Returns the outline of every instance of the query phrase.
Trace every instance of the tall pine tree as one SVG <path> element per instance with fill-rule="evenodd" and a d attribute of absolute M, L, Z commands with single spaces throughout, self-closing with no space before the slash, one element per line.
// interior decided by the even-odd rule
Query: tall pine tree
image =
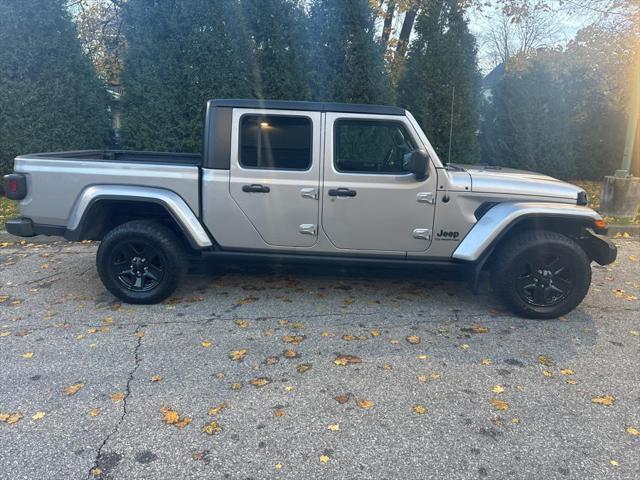
<path fill-rule="evenodd" d="M 391 98 L 390 86 L 384 63 L 384 47 L 374 39 L 374 17 L 369 0 L 312 0 L 311 5 L 309 35 L 313 40 L 311 59 L 312 97 L 317 100 L 353 103 L 388 103 Z"/>
<path fill-rule="evenodd" d="M 252 96 L 251 79 L 251 51 L 239 3 L 235 0 L 165 0 L 161 1 L 129 0 L 124 7 L 124 23 L 128 46 L 123 77 L 122 141 L 129 148 L 199 152 L 202 148 L 204 117 L 206 101 L 212 98 L 244 98 Z"/>
<path fill-rule="evenodd" d="M 63 0 L 0 0 L 0 171 L 10 169 L 13 158 L 19 154 L 41 151 L 76 149 L 103 148 L 109 144 L 111 128 L 106 92 L 97 77 L 89 59 L 83 55 L 76 31 Z"/>
<path fill-rule="evenodd" d="M 481 79 L 477 66 L 475 39 L 469 31 L 463 12 L 456 0 L 433 0 L 421 11 L 416 22 L 415 37 L 411 44 L 404 71 L 399 82 L 397 94 L 399 104 L 411 111 L 424 130 L 441 159 L 446 162 L 451 148 L 451 161 L 459 163 L 475 163 L 479 158 L 478 128 L 479 124 L 479 103 Z M 453 101 L 453 124 L 451 113 Z"/>
<path fill-rule="evenodd" d="M 304 100 L 309 98 L 309 87 L 305 54 L 305 26 L 306 18 L 298 3 L 293 0 L 242 0 L 243 12 L 253 49 L 253 91 L 257 98 L 272 99 Z"/>

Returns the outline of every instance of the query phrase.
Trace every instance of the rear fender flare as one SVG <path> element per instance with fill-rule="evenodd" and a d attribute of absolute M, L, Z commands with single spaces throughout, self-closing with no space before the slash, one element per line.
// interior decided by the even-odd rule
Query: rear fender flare
<path fill-rule="evenodd" d="M 84 223 L 91 220 L 86 216 L 92 205 L 101 200 L 125 200 L 141 202 L 150 202 L 160 204 L 166 209 L 176 222 L 193 248 L 202 249 L 211 247 L 213 243 L 197 217 L 184 200 L 175 192 L 161 188 L 120 185 L 94 185 L 84 189 L 76 200 L 67 222 L 65 237 L 69 239 L 79 239 Z"/>

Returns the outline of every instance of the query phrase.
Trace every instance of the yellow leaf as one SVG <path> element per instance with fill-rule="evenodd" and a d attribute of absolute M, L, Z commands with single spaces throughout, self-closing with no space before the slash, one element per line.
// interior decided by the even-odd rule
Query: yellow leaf
<path fill-rule="evenodd" d="M 69 386 L 64 389 L 64 393 L 68 396 L 70 396 L 75 395 L 78 391 L 84 387 L 84 383 L 76 383 L 76 384 Z"/>
<path fill-rule="evenodd" d="M 498 394 L 503 393 L 505 390 L 503 386 L 498 384 L 499 385 L 495 385 L 492 389 L 492 392 Z"/>
<path fill-rule="evenodd" d="M 575 373 L 576 372 L 571 369 L 561 369 L 560 372 L 563 375 L 574 375 Z"/>
<path fill-rule="evenodd" d="M 411 344 L 415 345 L 420 343 L 421 341 L 421 337 L 417 335 L 411 335 L 406 337 L 406 341 Z"/>
<path fill-rule="evenodd" d="M 555 364 L 554 360 L 550 357 L 545 355 L 539 355 L 538 358 L 539 363 L 543 365 L 548 367 L 552 367 L 556 365 Z"/>
<path fill-rule="evenodd" d="M 374 406 L 374 402 L 370 401 L 371 400 L 359 399 L 361 400 L 357 400 L 356 403 L 358 406 L 359 407 L 366 410 L 370 409 Z"/>
<path fill-rule="evenodd" d="M 320 456 L 320 462 L 322 462 L 324 464 L 328 463 L 330 459 L 331 458 L 327 455 L 324 455 L 324 454 Z"/>
<path fill-rule="evenodd" d="M 250 323 L 246 320 L 242 319 L 239 319 L 234 322 L 239 328 L 248 328 L 249 324 Z"/>
<path fill-rule="evenodd" d="M 10 335 L 12 333 L 9 331 L 3 331 L 1 332 L 0 333 L 0 337 L 6 337 Z"/>
<path fill-rule="evenodd" d="M 553 375 L 553 373 L 547 370 L 544 370 L 543 373 L 544 376 L 547 377 L 552 377 Z"/>
<path fill-rule="evenodd" d="M 379 337 L 381 334 L 380 330 L 372 330 L 370 333 L 372 337 Z"/>
<path fill-rule="evenodd" d="M 208 341 L 202 341 L 201 343 L 202 347 L 209 348 L 212 346 L 212 342 L 207 340 Z"/>
<path fill-rule="evenodd" d="M 286 413 L 283 409 L 278 409 L 274 410 L 274 416 L 277 417 L 283 417 L 287 414 Z"/>
<path fill-rule="evenodd" d="M 481 361 L 481 364 L 485 366 L 488 366 L 492 364 L 492 362 L 491 360 L 487 358 L 483 358 Z"/>
<path fill-rule="evenodd" d="M 460 344 L 460 348 L 462 348 L 464 350 L 468 350 L 470 347 L 470 345 L 466 344 L 462 344 L 461 346 Z"/>
<path fill-rule="evenodd" d="M 168 407 L 163 406 L 160 410 L 163 416 L 163 420 L 166 424 L 173 425 L 181 429 L 183 428 L 191 423 L 191 418 L 187 416 L 180 417 L 178 412 Z"/>
<path fill-rule="evenodd" d="M 334 361 L 333 361 L 335 365 L 341 366 L 345 366 L 350 365 L 357 364 L 361 363 L 361 359 L 359 357 L 352 355 L 338 355 Z"/>
<path fill-rule="evenodd" d="M 329 424 L 327 427 L 328 430 L 333 431 L 340 431 L 340 428 L 338 423 L 334 423 L 336 424 Z"/>
<path fill-rule="evenodd" d="M 93 477 L 100 477 L 102 474 L 102 470 L 98 467 L 93 467 L 90 472 Z"/>
<path fill-rule="evenodd" d="M 257 301 L 258 299 L 259 298 L 249 296 L 239 300 L 237 302 L 238 305 L 245 305 L 253 303 Z"/>
<path fill-rule="evenodd" d="M 392 370 L 393 368 L 394 367 L 390 364 L 384 364 L 382 368 L 385 370 Z"/>
<path fill-rule="evenodd" d="M 202 430 L 205 433 L 209 435 L 213 435 L 218 432 L 219 432 L 223 429 L 221 427 L 216 421 L 212 421 L 204 426 Z"/>
<path fill-rule="evenodd" d="M 134 337 L 135 336 L 139 338 L 143 338 L 145 336 L 145 332 L 142 331 L 134 333 Z"/>
<path fill-rule="evenodd" d="M 244 359 L 247 353 L 247 349 L 243 349 L 239 350 L 235 350 L 230 353 L 229 356 L 230 359 L 236 361 L 240 361 Z"/>
<path fill-rule="evenodd" d="M 31 358 L 35 355 L 34 354 L 33 352 L 27 352 L 21 355 L 21 356 L 26 359 L 30 359 Z"/>
<path fill-rule="evenodd" d="M 617 466 L 615 467 L 619 466 L 619 462 L 615 460 L 610 460 L 610 462 L 609 463 L 613 466 Z"/>
<path fill-rule="evenodd" d="M 100 409 L 98 408 L 94 408 L 89 411 L 89 416 L 94 417 L 96 417 L 100 415 Z"/>
<path fill-rule="evenodd" d="M 32 420 L 39 420 L 45 417 L 46 415 L 46 413 L 41 411 L 37 411 L 32 417 Z"/>
<path fill-rule="evenodd" d="M 612 395 L 604 395 L 606 396 L 601 396 L 592 398 L 592 403 L 601 405 L 606 406 L 610 406 L 614 404 L 615 402 L 615 397 Z"/>
<path fill-rule="evenodd" d="M 226 403 L 222 403 L 209 409 L 208 414 L 210 416 L 215 416 L 221 413 L 226 407 Z"/>
<path fill-rule="evenodd" d="M 576 385 L 577 383 L 578 382 L 574 379 L 568 379 L 567 378 L 566 383 L 572 385 Z"/>
<path fill-rule="evenodd" d="M 306 372 L 312 368 L 312 365 L 310 364 L 301 364 L 296 367 L 297 372 L 302 374 Z"/>
<path fill-rule="evenodd" d="M 427 375 L 418 375 L 417 377 L 418 381 L 422 382 L 423 383 L 427 382 L 428 378 Z"/>
<path fill-rule="evenodd" d="M 0 422 L 6 423 L 9 424 L 14 424 L 18 422 L 19 420 L 23 418 L 22 414 L 20 412 L 16 412 L 14 413 L 0 413 Z"/>
<path fill-rule="evenodd" d="M 343 341 L 352 341 L 356 340 L 356 338 L 355 336 L 350 334 L 346 334 L 341 337 Z"/>
<path fill-rule="evenodd" d="M 628 427 L 626 430 L 627 433 L 634 436 L 640 436 L 640 430 L 637 429 L 633 427 Z"/>
<path fill-rule="evenodd" d="M 279 463 L 276 463 L 275 465 L 275 469 L 278 470 L 282 469 L 283 468 L 283 464 Z"/>
<path fill-rule="evenodd" d="M 272 382 L 271 381 L 268 377 L 258 377 L 250 380 L 249 383 L 255 387 L 263 387 Z"/>
<path fill-rule="evenodd" d="M 283 356 L 287 358 L 295 358 L 299 356 L 300 355 L 296 352 L 292 350 L 286 350 L 283 352 Z"/>
<path fill-rule="evenodd" d="M 111 400 L 115 403 L 117 403 L 123 401 L 125 397 L 125 394 L 122 392 L 116 392 L 111 395 Z"/>
<path fill-rule="evenodd" d="M 425 354 L 421 354 L 417 355 L 417 358 L 421 360 L 427 360 L 429 357 L 429 355 Z"/>
<path fill-rule="evenodd" d="M 285 335 L 282 337 L 282 341 L 286 343 L 290 343 L 294 345 L 298 345 L 307 338 L 303 335 Z"/>
<path fill-rule="evenodd" d="M 427 410 L 425 406 L 421 404 L 418 404 L 413 407 L 414 412 L 421 415 L 426 413 Z"/>
<path fill-rule="evenodd" d="M 632 330 L 629 333 L 630 335 L 635 336 L 640 336 L 640 331 Z"/>
<path fill-rule="evenodd" d="M 501 400 L 495 399 L 491 399 L 490 402 L 494 407 L 496 410 L 505 411 L 509 409 L 509 404 L 506 402 Z"/>
<path fill-rule="evenodd" d="M 158 375 L 155 375 L 150 378 L 151 383 L 152 382 L 157 382 L 162 380 L 162 376 Z"/>
<path fill-rule="evenodd" d="M 236 391 L 241 389 L 242 388 L 242 384 L 240 383 L 232 383 L 230 386 L 231 389 Z"/>

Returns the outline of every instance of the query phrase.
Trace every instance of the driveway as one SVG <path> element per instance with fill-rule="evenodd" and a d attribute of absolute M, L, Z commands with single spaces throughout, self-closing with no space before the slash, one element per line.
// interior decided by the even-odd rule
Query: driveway
<path fill-rule="evenodd" d="M 461 281 L 446 274 L 319 267 L 200 266 L 200 274 L 190 275 L 174 298 L 157 306 L 123 306 L 102 288 L 94 268 L 95 244 L 0 244 L 0 479 L 56 479 L 317 478 L 356 479 L 468 478 L 523 479 L 637 479 L 640 474 L 640 241 L 618 239 L 619 261 L 607 267 L 594 266 L 594 280 L 588 297 L 576 311 L 556 321 L 533 321 L 516 318 L 502 310 L 485 285 L 482 294 L 472 295 Z"/>

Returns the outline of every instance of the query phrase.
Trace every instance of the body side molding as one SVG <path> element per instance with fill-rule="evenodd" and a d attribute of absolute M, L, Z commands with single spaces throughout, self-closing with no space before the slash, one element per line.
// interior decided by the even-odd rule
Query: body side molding
<path fill-rule="evenodd" d="M 158 203 L 164 206 L 177 222 L 187 237 L 192 246 L 201 249 L 213 246 L 212 242 L 199 220 L 183 199 L 175 192 L 161 188 L 119 185 L 93 185 L 83 190 L 76 201 L 67 222 L 67 233 L 73 237 L 73 232 L 79 232 L 90 206 L 100 200 L 127 200 Z"/>
<path fill-rule="evenodd" d="M 572 204 L 559 204 L 540 202 L 504 202 L 496 205 L 489 209 L 472 228 L 453 253 L 452 259 L 476 262 L 493 243 L 497 239 L 518 220 L 528 217 L 542 217 L 576 219 L 591 222 L 603 219 L 598 213 L 586 207 Z"/>

